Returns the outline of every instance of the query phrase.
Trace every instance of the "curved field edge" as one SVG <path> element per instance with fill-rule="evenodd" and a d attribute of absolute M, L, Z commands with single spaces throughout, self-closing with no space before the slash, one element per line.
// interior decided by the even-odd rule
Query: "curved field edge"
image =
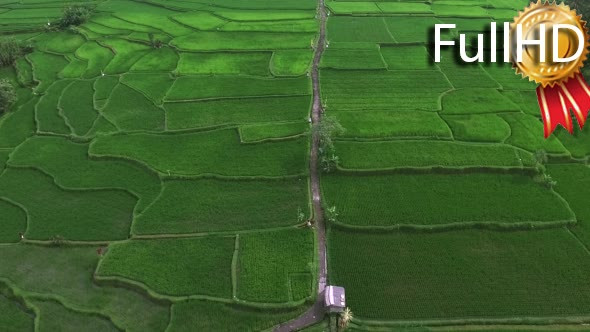
<path fill-rule="evenodd" d="M 106 256 L 99 263 L 93 277 L 102 283 L 123 283 L 147 292 L 153 297 L 171 301 L 186 299 L 206 299 L 263 308 L 280 308 L 300 306 L 313 299 L 315 287 L 311 284 L 298 291 L 295 301 L 291 296 L 285 297 L 283 292 L 290 292 L 291 275 L 307 273 L 310 283 L 317 270 L 314 257 L 298 257 L 292 246 L 300 248 L 303 244 L 311 250 L 315 244 L 308 229 L 287 228 L 260 232 L 252 231 L 235 234 L 202 235 L 194 237 L 146 238 L 122 241 L 109 246 Z M 199 264 L 187 257 L 178 259 L 173 258 L 187 251 L 180 248 L 191 247 L 201 247 L 200 254 L 205 250 L 209 252 L 206 260 L 202 255 Z M 173 262 L 173 266 L 163 262 L 157 263 L 148 263 L 145 259 L 137 260 L 136 251 L 147 252 L 158 252 L 160 256 L 168 257 L 165 261 Z M 288 244 L 281 242 L 273 244 L 274 250 L 257 255 L 261 246 L 267 248 L 269 240 L 277 238 L 297 238 Z M 159 271 L 177 269 L 193 271 L 180 273 L 171 280 L 160 284 L 157 280 L 165 276 Z M 205 285 L 224 279 L 220 287 L 191 286 L 194 278 Z M 272 274 L 257 272 L 266 269 L 274 270 L 290 259 L 294 261 Z M 262 279 L 267 287 L 259 293 L 253 293 L 260 285 Z M 220 250 L 216 244 L 223 240 L 225 250 Z M 153 265 L 160 267 L 155 270 L 149 267 Z M 211 274 L 210 270 L 215 270 L 215 277 Z M 261 266 L 262 262 L 266 262 L 268 266 Z M 255 297 L 251 294 L 263 294 Z M 302 297 L 301 290 L 305 292 Z M 206 263 L 207 268 L 201 263 Z"/>

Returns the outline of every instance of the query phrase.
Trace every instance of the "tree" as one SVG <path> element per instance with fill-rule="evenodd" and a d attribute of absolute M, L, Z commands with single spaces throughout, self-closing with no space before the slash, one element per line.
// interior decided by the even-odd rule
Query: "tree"
<path fill-rule="evenodd" d="M 314 126 L 314 131 L 319 137 L 319 152 L 320 166 L 324 172 L 330 172 L 336 169 L 340 159 L 336 156 L 333 138 L 343 134 L 345 130 L 336 118 L 331 116 L 324 116 L 318 124 Z"/>
<path fill-rule="evenodd" d="M 320 158 L 320 166 L 323 172 L 329 173 L 335 170 L 339 164 L 339 157 L 335 155 L 334 150 L 333 148 L 332 150 L 332 154 L 330 155 L 323 154 Z"/>
<path fill-rule="evenodd" d="M 82 24 L 87 21 L 90 17 L 92 13 L 92 9 L 90 7 L 81 5 L 73 5 L 65 8 L 61 19 L 58 25 L 62 28 L 67 28 L 71 26 L 77 26 Z"/>
<path fill-rule="evenodd" d="M 320 148 L 326 150 L 333 149 L 333 138 L 343 134 L 345 130 L 336 118 L 332 116 L 324 116 L 316 127 L 314 128 L 318 133 L 320 140 Z"/>
<path fill-rule="evenodd" d="M 14 64 L 17 59 L 32 51 L 32 46 L 23 43 L 12 37 L 8 38 L 0 38 L 0 67 L 11 66 Z"/>
<path fill-rule="evenodd" d="M 16 100 L 16 94 L 13 85 L 7 80 L 0 80 L 0 114 L 7 112 Z"/>

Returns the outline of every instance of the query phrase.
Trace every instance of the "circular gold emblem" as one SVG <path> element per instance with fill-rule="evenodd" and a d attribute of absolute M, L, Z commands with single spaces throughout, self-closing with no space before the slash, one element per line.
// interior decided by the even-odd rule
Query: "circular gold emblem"
<path fill-rule="evenodd" d="M 543 86 L 553 86 L 560 82 L 564 82 L 579 72 L 588 54 L 588 32 L 586 28 L 586 24 L 576 12 L 563 3 L 557 4 L 540 1 L 533 3 L 516 17 L 510 32 L 512 42 L 511 49 L 511 59 L 516 69 L 522 76 Z M 541 24 L 545 24 L 545 62 L 541 62 L 541 53 L 539 45 L 523 45 L 522 61 L 518 63 L 515 44 L 517 33 L 517 24 L 521 24 L 522 30 L 521 39 L 526 40 L 540 40 Z M 584 39 L 580 40 L 574 31 L 567 29 L 558 29 L 558 40 L 553 41 L 553 29 L 556 24 L 568 24 L 578 28 L 584 34 Z M 578 49 L 579 43 L 584 43 L 584 50 L 580 56 L 569 62 L 554 62 L 554 42 L 558 43 L 557 51 L 560 58 L 565 59 L 575 55 Z"/>

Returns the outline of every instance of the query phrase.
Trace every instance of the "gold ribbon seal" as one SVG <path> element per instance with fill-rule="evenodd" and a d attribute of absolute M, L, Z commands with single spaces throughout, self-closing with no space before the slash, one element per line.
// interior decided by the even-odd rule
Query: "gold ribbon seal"
<path fill-rule="evenodd" d="M 563 3 L 547 2 L 539 0 L 538 2 L 532 3 L 514 19 L 510 32 L 513 42 L 511 49 L 511 57 L 517 73 L 530 80 L 535 82 L 543 87 L 552 86 L 556 84 L 565 82 L 579 73 L 588 55 L 588 32 L 586 28 L 586 23 L 576 12 Z M 562 59 L 574 56 L 581 42 L 585 43 L 583 52 L 578 58 L 570 62 L 553 62 L 553 43 L 552 39 L 553 27 L 557 24 L 568 24 L 577 27 L 584 34 L 584 40 L 578 40 L 578 36 L 570 30 L 560 28 L 558 36 L 558 54 Z M 523 46 L 522 62 L 517 61 L 516 47 L 514 47 L 514 40 L 516 40 L 518 23 L 522 28 L 522 38 L 529 40 L 539 38 L 541 31 L 541 24 L 545 24 L 545 62 L 540 61 L 540 48 L 537 44 Z"/>

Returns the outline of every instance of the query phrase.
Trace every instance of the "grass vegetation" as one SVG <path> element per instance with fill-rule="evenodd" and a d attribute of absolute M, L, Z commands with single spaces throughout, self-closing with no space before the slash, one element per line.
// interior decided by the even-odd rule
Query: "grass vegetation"
<path fill-rule="evenodd" d="M 447 122 L 453 133 L 453 137 L 457 140 L 469 142 L 494 142 L 498 143 L 503 142 L 509 137 L 511 136 L 511 129 L 508 123 L 502 118 L 496 114 L 471 114 L 467 115 L 448 115 L 443 116 L 444 120 Z"/>
<path fill-rule="evenodd" d="M 157 175 L 134 163 L 122 160 L 108 160 L 92 159 L 88 157 L 88 144 L 76 143 L 64 138 L 54 137 L 33 137 L 22 144 L 11 154 L 10 165 L 21 167 L 32 167 L 37 168 L 52 176 L 59 185 L 66 188 L 78 189 L 109 188 L 125 189 L 139 198 L 137 210 L 141 211 L 156 199 L 160 192 L 160 180 Z"/>
<path fill-rule="evenodd" d="M 585 197 L 588 189 L 590 170 L 588 166 L 580 164 L 557 164 L 553 165 L 547 165 L 547 172 L 556 183 L 555 187 L 555 191 L 567 200 L 570 207 L 575 214 L 578 222 L 575 228 L 572 228 L 572 232 L 586 245 L 590 245 L 590 208 L 585 202 Z"/>
<path fill-rule="evenodd" d="M 24 234 L 27 228 L 27 219 L 28 217 L 25 211 L 19 206 L 6 200 L 0 199 L 0 207 L 2 211 L 2 215 L 0 215 L 0 236 L 0 243 L 14 243 L 20 241 L 20 237 L 19 234 Z"/>
<path fill-rule="evenodd" d="M 98 267 L 97 274 L 101 277 L 120 277 L 139 282 L 145 285 L 150 289 L 160 294 L 181 296 L 196 295 L 206 295 L 225 298 L 232 298 L 231 264 L 234 248 L 234 237 L 210 237 L 186 238 L 184 239 L 169 239 L 139 240 L 111 245 L 107 254 Z"/>
<path fill-rule="evenodd" d="M 256 142 L 271 139 L 277 139 L 297 136 L 302 135 L 309 131 L 309 124 L 303 121 L 299 122 L 277 123 L 271 123 L 251 125 L 244 125 L 239 128 L 241 141 L 244 142 Z"/>
<path fill-rule="evenodd" d="M 264 276 L 272 287 L 256 296 L 260 274 L 245 266 L 241 292 L 253 300 L 268 301 L 277 307 L 289 305 L 290 309 L 267 309 L 264 304 L 248 307 L 224 304 L 238 292 L 235 270 L 238 258 L 235 232 L 248 231 L 243 262 L 260 268 L 254 251 L 276 244 L 262 239 L 263 247 L 253 244 L 257 232 L 269 228 L 288 228 L 302 222 L 296 215 L 309 207 L 307 172 L 308 123 L 311 95 L 309 72 L 317 30 L 315 0 L 254 3 L 219 0 L 210 5 L 155 1 L 148 3 L 125 1 L 71 4 L 66 7 L 46 3 L 0 4 L 0 35 L 17 46 L 34 45 L 34 51 L 10 48 L 9 65 L 0 69 L 0 77 L 14 86 L 14 97 L 6 104 L 7 113 L 0 118 L 0 206 L 2 210 L 0 278 L 34 311 L 23 310 L 38 323 L 37 329 L 154 331 L 198 329 L 222 331 L 232 328 L 267 329 L 301 313 L 304 308 L 292 306 L 310 295 L 314 276 L 312 232 L 301 230 L 293 246 L 277 247 L 275 256 L 266 258 L 277 269 L 283 257 L 304 257 L 279 274 L 267 269 Z M 172 303 L 149 296 L 156 293 L 213 295 L 213 303 L 190 301 Z M 132 156 L 112 148 L 139 138 L 144 153 Z M 5 309 L 11 316 L 11 323 L 22 326 L 19 311 Z M 168 150 L 170 159 L 149 160 L 160 149 Z M 194 232 L 227 232 L 226 236 L 194 236 Z M 159 238 L 173 233 L 187 234 L 187 239 Z M 156 237 L 150 240 L 128 240 L 129 236 L 147 235 Z M 187 251 L 211 263 L 195 264 Z M 160 263 L 167 263 L 158 267 L 143 259 L 147 254 Z M 19 233 L 32 245 L 10 244 L 21 240 Z M 90 243 L 73 247 L 71 240 Z M 95 153 L 104 143 L 105 151 Z M 198 310 L 199 322 L 193 321 Z"/>
<path fill-rule="evenodd" d="M 567 230 L 562 228 L 550 230 L 507 232 L 469 230 L 424 234 L 398 233 L 366 234 L 332 230 L 329 235 L 330 248 L 329 252 L 332 282 L 346 287 L 348 305 L 355 310 L 355 315 L 365 319 L 414 321 L 424 319 L 434 320 L 479 318 L 484 319 L 499 318 L 585 315 L 590 287 L 586 277 L 590 267 L 587 252 Z"/>
<path fill-rule="evenodd" d="M 386 169 L 406 167 L 517 167 L 531 167 L 535 163 L 530 154 L 520 153 L 511 146 L 503 145 L 478 144 L 442 141 L 432 141 L 416 140 L 414 141 L 388 141 L 374 142 L 340 141 L 336 143 L 336 147 L 342 160 L 341 167 L 349 170 L 362 169 Z"/>
<path fill-rule="evenodd" d="M 450 139 L 452 134 L 448 126 L 437 113 L 433 112 L 401 111 L 400 112 L 392 111 L 342 111 L 334 115 L 342 125 L 345 130 L 343 136 L 347 138 L 364 139 L 388 138 L 401 137 L 423 137 L 445 139 Z"/>
<path fill-rule="evenodd" d="M 261 331 L 269 329 L 278 324 L 289 320 L 301 314 L 302 309 L 272 310 L 262 310 L 249 308 L 208 301 L 189 300 L 176 303 L 172 306 L 171 317 L 171 321 L 168 330 L 174 332 L 178 332 L 185 331 L 187 327 L 193 328 L 198 330 L 223 331 L 227 330 L 256 331 Z"/>
<path fill-rule="evenodd" d="M 26 298 L 33 296 L 38 299 L 58 300 L 69 308 L 82 312 L 93 312 L 108 316 L 119 329 L 127 329 L 131 331 L 165 330 L 169 317 L 170 304 L 165 301 L 159 301 L 142 293 L 123 287 L 116 287 L 107 284 L 103 285 L 96 284 L 92 279 L 99 260 L 95 246 L 69 247 L 52 247 L 21 244 L 10 245 L 0 246 L 0 256 L 3 263 L 0 267 L 0 274 L 3 280 L 10 280 L 10 287 Z M 64 329 L 68 327 L 68 320 L 59 320 Z"/>
<path fill-rule="evenodd" d="M 3 314 L 0 317 L 0 328 L 5 331 L 23 331 L 27 330 L 29 331 L 34 329 L 34 314 L 26 308 L 23 308 L 21 304 L 2 295 L 0 295 L 0 309 Z"/>
<path fill-rule="evenodd" d="M 527 5 L 526 1 L 436 1 L 427 4 L 365 1 L 329 1 L 328 47 L 322 58 L 321 83 L 323 104 L 327 114 L 338 118 L 347 132 L 335 144 L 340 161 L 339 172 L 322 177 L 322 191 L 327 220 L 332 225 L 328 239 L 330 262 L 330 283 L 346 286 L 348 305 L 355 314 L 351 325 L 358 330 L 387 329 L 414 321 L 421 327 L 426 319 L 431 322 L 505 320 L 518 318 L 522 322 L 531 316 L 545 322 L 550 316 L 588 315 L 576 295 L 565 295 L 574 283 L 584 288 L 583 276 L 588 263 L 587 254 L 576 238 L 587 244 L 583 185 L 588 174 L 585 131 L 577 131 L 574 138 L 562 130 L 545 141 L 533 84 L 515 74 L 509 64 L 459 64 L 452 49 L 443 50 L 441 63 L 434 63 L 430 46 L 434 24 L 455 23 L 458 27 L 446 37 L 455 38 L 459 32 L 473 36 L 493 20 L 510 20 Z M 576 259 L 561 260 L 556 252 L 575 251 Z M 553 165 L 558 160 L 575 164 Z M 554 262 L 550 268 L 534 269 Z M 522 172 L 523 166 L 537 173 Z M 572 231 L 562 228 L 565 222 Z"/>
<path fill-rule="evenodd" d="M 38 326 L 43 330 L 54 331 L 56 330 L 73 332 L 82 330 L 89 331 L 103 332 L 112 331 L 120 331 L 112 322 L 103 316 L 77 312 L 67 308 L 55 301 L 34 301 L 32 304 L 39 313 L 37 317 L 38 321 Z M 64 328 L 62 322 L 67 321 L 67 327 Z"/>
<path fill-rule="evenodd" d="M 32 47 L 29 45 L 13 37 L 2 37 L 0 40 L 0 67 L 4 67 L 13 65 L 20 58 L 32 51 Z"/>
<path fill-rule="evenodd" d="M 15 147 L 34 134 L 36 129 L 34 121 L 35 105 L 38 100 L 37 98 L 32 98 L 18 108 L 18 110 L 14 112 L 9 112 L 0 119 L 0 147 L 5 148 L 10 148 Z"/>
<path fill-rule="evenodd" d="M 300 33 L 294 34 L 290 33 L 260 32 L 241 31 L 236 32 L 200 31 L 178 37 L 171 41 L 171 45 L 185 51 L 224 51 L 247 50 L 262 50 L 275 49 L 279 50 L 288 49 L 301 49 L 308 48 L 311 42 L 315 37 L 315 33 Z"/>
<path fill-rule="evenodd" d="M 293 301 L 299 301 L 310 296 L 312 291 L 312 269 L 314 241 L 311 233 L 304 229 L 288 230 L 240 235 L 239 241 L 237 297 L 243 300 L 258 302 L 279 303 Z"/>
<path fill-rule="evenodd" d="M 182 76 L 177 79 L 168 93 L 167 98 L 168 101 L 177 101 L 215 99 L 242 97 L 283 96 L 309 95 L 310 91 L 310 82 L 306 77 L 296 78 L 271 79 L 243 76 Z"/>
<path fill-rule="evenodd" d="M 329 69 L 324 69 L 321 73 L 322 95 L 327 104 L 328 110 L 353 110 L 357 111 L 369 109 L 376 110 L 421 110 L 430 111 L 438 109 L 440 94 L 451 88 L 441 72 L 432 70 L 424 71 L 399 71 L 395 72 L 381 71 L 341 71 Z"/>
<path fill-rule="evenodd" d="M 108 101 L 102 110 L 102 114 L 111 122 L 121 129 L 130 131 L 145 130 L 158 131 L 164 129 L 165 120 L 165 116 L 164 112 L 150 101 L 141 93 L 123 84 L 119 84 L 114 88 Z"/>
<path fill-rule="evenodd" d="M 0 298 L 1 329 L 171 331 L 267 330 L 302 313 L 314 294 L 317 277 L 313 229 L 303 228 L 309 213 L 309 117 L 312 98 L 311 67 L 319 31 L 315 0 L 216 0 L 205 3 L 172 0 L 79 2 L 64 5 L 45 1 L 0 3 L 0 77 L 9 93 L 0 120 Z M 432 1 L 326 1 L 330 11 L 326 43 L 319 74 L 324 123 L 340 124 L 345 133 L 322 139 L 323 156 L 340 162 L 340 171 L 322 176 L 323 201 L 329 224 L 329 282 L 347 287 L 347 302 L 354 314 L 350 327 L 367 331 L 367 320 L 376 320 L 385 329 L 404 320 L 495 319 L 536 316 L 545 323 L 549 316 L 584 317 L 588 316 L 587 254 L 578 241 L 589 244 L 584 187 L 588 175 L 585 131 L 577 132 L 575 139 L 561 132 L 544 141 L 533 83 L 523 80 L 507 65 L 457 64 L 451 50 L 444 51 L 442 63 L 432 63 L 431 30 L 436 23 L 458 23 L 448 37 L 455 38 L 460 31 L 472 36 L 491 20 L 509 20 L 528 3 L 524 0 Z"/>
<path fill-rule="evenodd" d="M 11 82 L 7 80 L 0 80 L 0 114 L 7 112 L 16 101 L 16 94 L 13 86 Z"/>
<path fill-rule="evenodd" d="M 210 231 L 227 231 L 250 230 L 293 225 L 297 224 L 296 214 L 298 208 L 306 209 L 308 204 L 307 189 L 307 181 L 300 178 L 295 179 L 272 181 L 251 180 L 245 181 L 235 181 L 207 179 L 191 180 L 183 179 L 171 180 L 164 182 L 162 191 L 157 200 L 137 218 L 133 228 L 133 233 L 142 234 L 199 233 Z M 169 206 L 178 206 L 174 210 L 170 210 Z"/>
<path fill-rule="evenodd" d="M 167 103 L 163 106 L 166 110 L 166 117 L 168 128 L 172 130 L 206 127 L 228 124 L 245 124 L 274 123 L 280 121 L 297 121 L 306 120 L 309 112 L 310 96 L 283 96 L 281 97 L 249 98 L 239 98 Z"/>
<path fill-rule="evenodd" d="M 367 226 L 393 226 L 406 224 L 430 226 L 457 223 L 502 223 L 560 221 L 574 220 L 574 216 L 565 203 L 553 192 L 526 175 L 470 173 L 466 174 L 402 174 L 380 175 L 352 175 L 336 174 L 324 177 L 322 188 L 326 206 L 337 206 L 339 215 L 338 222 L 350 225 Z M 391 208 L 391 202 L 395 202 L 395 207 Z"/>
<path fill-rule="evenodd" d="M 136 200 L 133 196 L 123 190 L 65 190 L 56 185 L 52 178 L 38 171 L 30 169 L 7 169 L 0 177 L 0 197 L 6 197 L 26 210 L 29 217 L 26 237 L 31 239 L 48 240 L 56 236 L 60 236 L 70 240 L 85 240 L 89 241 L 122 239 L 127 237 Z"/>
<path fill-rule="evenodd" d="M 307 141 L 305 137 L 275 142 L 266 142 L 258 144 L 246 144 L 240 143 L 239 135 L 236 129 L 227 129 L 204 132 L 175 134 L 171 135 L 141 134 L 106 136 L 98 137 L 90 146 L 90 155 L 105 156 L 115 156 L 135 160 L 143 163 L 162 174 L 185 175 L 193 175 L 214 174 L 226 176 L 260 176 L 275 177 L 302 174 L 306 173 L 306 161 Z"/>

